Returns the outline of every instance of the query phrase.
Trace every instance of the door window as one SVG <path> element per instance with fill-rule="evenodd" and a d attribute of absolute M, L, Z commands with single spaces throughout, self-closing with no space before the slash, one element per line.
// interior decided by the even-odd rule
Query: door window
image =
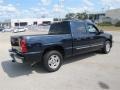
<path fill-rule="evenodd" d="M 88 24 L 87 27 L 87 31 L 90 33 L 98 33 L 98 32 L 97 28 L 93 25 L 92 24 Z"/>
<path fill-rule="evenodd" d="M 84 22 L 72 22 L 72 25 L 73 33 L 78 33 L 79 34 L 86 33 L 86 28 Z"/>

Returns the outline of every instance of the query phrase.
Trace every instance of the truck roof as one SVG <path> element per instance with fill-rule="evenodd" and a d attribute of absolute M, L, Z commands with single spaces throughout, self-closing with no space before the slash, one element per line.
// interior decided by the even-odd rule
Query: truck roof
<path fill-rule="evenodd" d="M 60 23 L 65 22 L 82 22 L 86 23 L 95 24 L 90 20 L 63 20 L 65 21 L 56 22 L 58 23 L 62 22 Z"/>

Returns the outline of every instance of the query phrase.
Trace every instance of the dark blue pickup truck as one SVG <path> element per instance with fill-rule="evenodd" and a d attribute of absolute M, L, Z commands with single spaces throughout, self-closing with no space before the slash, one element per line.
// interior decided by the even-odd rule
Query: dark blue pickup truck
<path fill-rule="evenodd" d="M 82 21 L 64 21 L 51 24 L 48 34 L 42 35 L 31 35 L 13 36 L 11 38 L 11 43 L 12 49 L 9 50 L 10 54 L 13 59 L 13 62 L 24 63 L 29 63 L 34 64 L 42 61 L 42 62 L 44 66 L 47 71 L 52 72 L 57 70 L 61 67 L 63 59 L 69 57 L 76 55 L 90 52 L 100 50 L 104 53 L 106 54 L 109 53 L 112 46 L 112 35 L 105 33 L 97 28 L 93 23 L 86 21 Z"/>

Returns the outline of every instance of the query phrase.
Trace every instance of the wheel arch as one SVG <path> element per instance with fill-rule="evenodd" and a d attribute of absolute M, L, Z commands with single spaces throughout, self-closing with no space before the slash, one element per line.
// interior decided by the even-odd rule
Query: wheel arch
<path fill-rule="evenodd" d="M 50 51 L 55 50 L 61 53 L 64 59 L 65 53 L 64 48 L 62 46 L 58 45 L 53 45 L 51 46 L 50 46 L 44 49 L 43 54 L 42 52 L 42 56 L 43 58 L 44 54 Z"/>

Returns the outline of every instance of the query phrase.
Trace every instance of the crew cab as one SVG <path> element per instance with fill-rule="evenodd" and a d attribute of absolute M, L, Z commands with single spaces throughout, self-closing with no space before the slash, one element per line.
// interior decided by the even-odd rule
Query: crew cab
<path fill-rule="evenodd" d="M 11 43 L 12 49 L 9 50 L 11 56 L 13 60 L 12 60 L 13 62 L 22 63 L 28 63 L 33 65 L 33 64 L 37 63 L 42 62 L 44 66 L 47 71 L 52 72 L 57 71 L 61 66 L 62 65 L 62 61 L 66 58 L 81 54 L 90 52 L 95 51 L 101 50 L 103 53 L 107 54 L 110 52 L 112 45 L 112 35 L 110 34 L 108 34 L 100 30 L 91 22 L 83 20 L 78 21 L 74 21 L 64 21 L 58 22 L 51 24 L 48 34 L 40 35 L 42 34 L 34 35 L 27 35 L 15 36 L 11 36 Z"/>

